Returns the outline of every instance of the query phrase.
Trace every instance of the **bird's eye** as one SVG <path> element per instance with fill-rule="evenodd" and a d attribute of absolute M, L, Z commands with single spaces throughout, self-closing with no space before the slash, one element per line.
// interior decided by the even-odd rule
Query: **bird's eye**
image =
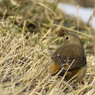
<path fill-rule="evenodd" d="M 67 40 L 71 39 L 69 37 L 65 37 L 66 41 Z"/>

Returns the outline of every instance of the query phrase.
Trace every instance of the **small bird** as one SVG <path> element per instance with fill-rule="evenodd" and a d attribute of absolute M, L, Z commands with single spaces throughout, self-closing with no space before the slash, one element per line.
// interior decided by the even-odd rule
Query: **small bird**
<path fill-rule="evenodd" d="M 68 31 L 69 32 L 62 30 L 61 31 L 61 35 L 63 38 L 63 42 L 61 46 L 55 51 L 52 57 L 51 56 L 52 61 L 49 65 L 49 70 L 51 75 L 55 75 L 61 70 L 62 70 L 59 74 L 59 76 L 64 76 L 64 75 L 66 71 L 67 70 L 68 70 L 66 76 L 65 75 L 65 80 L 67 81 L 74 77 L 73 81 L 74 80 L 76 80 L 76 82 L 82 81 L 80 80 L 85 76 L 86 70 L 86 58 L 84 54 L 84 51 L 82 43 L 79 37 L 76 35 Z"/>

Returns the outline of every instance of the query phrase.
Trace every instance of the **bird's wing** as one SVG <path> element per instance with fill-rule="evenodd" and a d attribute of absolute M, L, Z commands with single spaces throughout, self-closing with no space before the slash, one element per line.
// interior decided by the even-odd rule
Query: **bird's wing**
<path fill-rule="evenodd" d="M 70 69 L 79 68 L 83 66 L 86 66 L 86 57 L 85 56 L 81 57 L 75 58 L 75 60 L 71 67 L 70 68 Z"/>
<path fill-rule="evenodd" d="M 58 54 L 57 54 L 53 56 L 52 59 L 55 62 L 55 64 L 57 64 L 60 68 L 63 68 L 66 65 L 69 66 L 72 63 L 72 64 L 69 70 L 71 69 L 78 68 L 83 66 L 86 65 L 86 59 L 85 56 L 84 57 L 81 57 L 82 58 L 78 57 L 78 58 L 75 58 L 75 57 L 69 57 L 68 61 L 66 57 Z M 73 62 L 73 63 L 72 62 Z"/>
<path fill-rule="evenodd" d="M 55 63 L 56 64 L 61 68 L 65 65 L 66 65 L 66 63 L 67 61 L 65 56 L 62 56 L 58 54 L 57 54 L 53 56 L 52 59 Z"/>

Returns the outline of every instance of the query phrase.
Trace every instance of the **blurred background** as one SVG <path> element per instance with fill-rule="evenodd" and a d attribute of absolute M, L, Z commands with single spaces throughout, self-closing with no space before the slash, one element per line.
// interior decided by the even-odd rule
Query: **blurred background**
<path fill-rule="evenodd" d="M 61 2 L 70 4 L 77 5 L 78 4 L 80 6 L 85 7 L 94 8 L 95 2 L 95 0 L 60 0 Z"/>

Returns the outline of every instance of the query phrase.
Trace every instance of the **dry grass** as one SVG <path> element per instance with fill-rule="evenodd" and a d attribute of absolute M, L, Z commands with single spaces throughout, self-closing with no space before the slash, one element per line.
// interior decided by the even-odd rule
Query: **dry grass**
<path fill-rule="evenodd" d="M 46 1 L 42 0 L 38 2 L 31 0 L 24 0 L 24 2 L 19 2 L 19 6 L 13 5 L 14 4 L 8 1 L 2 1 L 1 4 L 2 10 L 0 10 L 1 15 L 0 16 L 0 68 L 0 95 L 65 95 L 63 94 L 70 95 L 94 95 L 95 93 L 95 58 L 94 54 L 95 48 L 94 49 L 95 38 L 90 36 L 92 34 L 95 32 L 90 26 L 85 24 L 81 21 L 80 20 L 80 25 L 78 28 L 76 22 L 77 24 L 76 18 L 71 18 L 62 13 L 61 12 L 61 11 L 56 9 L 57 5 L 57 3 L 53 5 Z M 59 78 L 56 76 L 51 77 L 49 74 L 48 67 L 49 61 L 51 60 L 51 56 L 55 50 L 61 43 L 61 38 L 57 37 L 56 32 L 54 32 L 60 28 L 60 26 L 62 26 L 69 29 L 75 30 L 79 29 L 80 30 L 82 34 L 77 33 L 82 40 L 84 44 L 85 51 L 87 58 L 87 71 L 86 75 L 83 80 L 83 83 L 79 83 L 74 86 L 72 83 L 67 82 L 62 79 L 64 78 Z M 86 32 L 87 35 L 83 36 Z"/>

